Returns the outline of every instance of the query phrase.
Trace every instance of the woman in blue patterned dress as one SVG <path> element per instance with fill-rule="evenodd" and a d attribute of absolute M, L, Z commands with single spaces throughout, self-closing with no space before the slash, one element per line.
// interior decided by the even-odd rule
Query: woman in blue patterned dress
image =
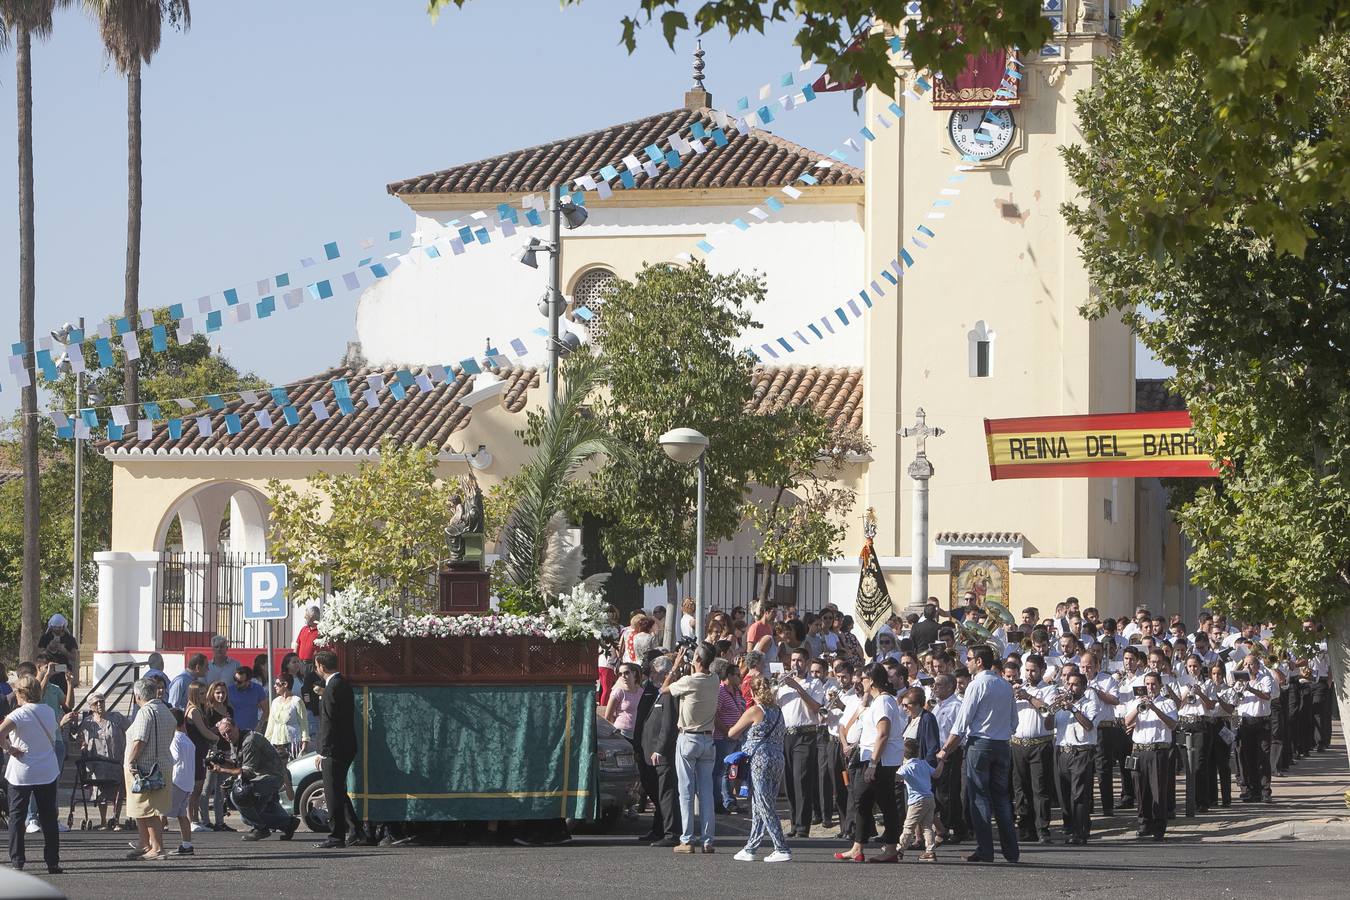
<path fill-rule="evenodd" d="M 765 862 L 784 862 L 792 859 L 776 809 L 776 802 L 784 775 L 784 719 L 775 699 L 775 687 L 772 680 L 757 674 L 751 681 L 751 691 L 755 704 L 747 708 L 736 724 L 728 730 L 728 737 L 735 738 L 748 735 L 742 751 L 748 755 L 751 775 L 751 828 L 745 847 L 733 857 L 741 861 L 756 861 L 755 852 L 767 835 L 774 845 L 774 851 L 765 858 Z"/>

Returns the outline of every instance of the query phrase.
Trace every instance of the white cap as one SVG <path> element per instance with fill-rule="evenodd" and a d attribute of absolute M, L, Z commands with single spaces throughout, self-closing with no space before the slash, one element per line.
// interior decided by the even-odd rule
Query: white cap
<path fill-rule="evenodd" d="M 59 627 L 67 627 L 68 621 L 62 614 L 58 613 L 51 616 L 48 622 L 48 629 Z"/>

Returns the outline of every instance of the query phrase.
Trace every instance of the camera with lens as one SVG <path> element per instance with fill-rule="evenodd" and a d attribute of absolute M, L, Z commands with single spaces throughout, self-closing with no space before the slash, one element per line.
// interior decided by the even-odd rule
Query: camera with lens
<path fill-rule="evenodd" d="M 695 636 L 686 636 L 679 638 L 676 642 L 676 650 L 683 649 L 691 653 L 696 649 L 699 644 L 699 639 Z"/>
<path fill-rule="evenodd" d="M 206 754 L 204 761 L 207 766 L 226 766 L 233 767 L 234 763 L 233 755 L 228 751 L 217 748 L 210 749 Z"/>

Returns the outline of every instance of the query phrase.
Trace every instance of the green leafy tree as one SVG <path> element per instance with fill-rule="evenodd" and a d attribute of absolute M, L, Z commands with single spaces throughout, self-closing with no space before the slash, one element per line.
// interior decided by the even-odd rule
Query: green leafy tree
<path fill-rule="evenodd" d="M 1185 398 L 1204 446 L 1221 459 L 1220 482 L 1200 487 L 1179 511 L 1179 523 L 1196 547 L 1190 561 L 1197 581 L 1211 592 L 1215 605 L 1247 621 L 1274 622 L 1286 636 L 1307 616 L 1326 623 L 1343 720 L 1350 714 L 1350 365 L 1350 202 L 1327 202 L 1301 211 L 1300 226 L 1310 237 L 1301 257 L 1283 253 L 1265 231 L 1262 207 L 1271 195 L 1267 187 L 1243 185 L 1212 164 L 1208 131 L 1194 124 L 1226 121 L 1206 85 L 1207 57 L 1183 56 L 1172 66 L 1153 66 L 1130 41 L 1103 69 L 1098 86 L 1078 99 L 1084 145 L 1064 149 L 1066 160 L 1085 202 L 1064 208 L 1097 289 L 1085 311 L 1092 315 L 1126 313 L 1144 342 L 1162 362 L 1176 368 L 1174 388 Z M 1350 93 L 1350 39 L 1331 36 L 1302 57 L 1297 76 L 1322 85 L 1315 102 L 1302 107 L 1271 97 L 1261 114 L 1273 122 L 1259 152 L 1276 160 L 1275 173 L 1295 178 L 1302 155 L 1342 125 Z M 1198 233 L 1185 253 L 1171 252 L 1128 225 L 1133 210 L 1155 205 L 1161 211 L 1194 196 L 1226 195 L 1231 214 Z"/>
<path fill-rule="evenodd" d="M 625 451 L 608 462 L 590 481 L 585 505 L 607 525 L 601 534 L 605 557 L 647 583 L 666 582 L 671 609 L 675 608 L 679 575 L 692 565 L 695 534 L 696 469 L 671 462 L 657 441 L 662 433 L 678 427 L 692 427 L 708 437 L 705 539 L 711 541 L 732 537 L 740 523 L 747 481 L 765 454 L 762 422 L 744 411 L 752 395 L 753 354 L 739 348 L 743 332 L 756 326 L 749 309 L 765 295 L 761 279 L 740 274 L 714 275 L 700 262 L 684 267 L 662 264 L 645 267 L 633 282 L 615 281 L 605 299 L 605 329 L 598 343 L 600 357 L 609 372 L 610 396 L 597 407 L 605 427 Z"/>
<path fill-rule="evenodd" d="M 834 485 L 851 455 L 871 450 L 870 441 L 853 429 L 835 428 L 820 414 L 807 407 L 789 407 L 763 418 L 767 452 L 753 473 L 753 481 L 762 490 L 746 502 L 741 515 L 758 533 L 758 559 L 763 563 L 758 597 L 769 597 L 773 576 L 794 566 L 838 556 L 847 516 L 857 499 L 854 491 Z"/>
<path fill-rule="evenodd" d="M 453 485 L 438 481 L 435 450 L 399 445 L 387 439 L 380 444 L 378 461 L 362 463 L 354 473 L 334 475 L 323 471 L 310 479 L 310 488 L 302 492 L 274 480 L 267 482 L 271 501 L 272 556 L 289 567 L 290 583 L 297 600 L 310 601 L 322 598 L 326 571 L 334 591 L 357 587 L 388 603 L 417 603 L 430 599 L 432 582 L 446 551 L 445 528 L 450 522 Z"/>

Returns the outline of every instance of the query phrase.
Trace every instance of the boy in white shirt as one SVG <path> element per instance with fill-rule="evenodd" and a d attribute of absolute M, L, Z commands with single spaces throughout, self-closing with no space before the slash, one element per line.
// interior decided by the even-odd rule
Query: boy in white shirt
<path fill-rule="evenodd" d="M 183 709 L 172 708 L 177 727 L 170 750 L 173 763 L 169 817 L 177 817 L 181 841 L 176 851 L 177 855 L 193 855 L 195 851 L 190 839 L 192 828 L 188 807 L 188 802 L 194 786 L 196 749 L 185 730 L 185 718 Z"/>

